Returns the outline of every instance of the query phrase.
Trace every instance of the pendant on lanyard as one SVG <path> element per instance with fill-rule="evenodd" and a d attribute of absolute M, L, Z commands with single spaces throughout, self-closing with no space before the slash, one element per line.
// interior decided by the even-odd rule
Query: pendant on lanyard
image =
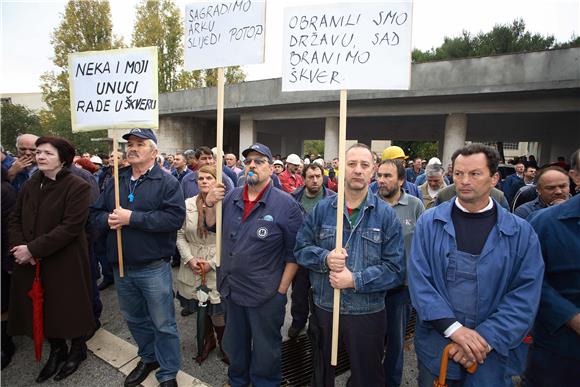
<path fill-rule="evenodd" d="M 139 180 L 137 180 L 136 182 L 135 180 L 135 185 L 136 186 L 132 187 L 132 183 L 133 182 L 129 181 L 129 193 L 128 197 L 129 203 L 133 203 L 135 198 L 134 192 L 139 182 Z"/>

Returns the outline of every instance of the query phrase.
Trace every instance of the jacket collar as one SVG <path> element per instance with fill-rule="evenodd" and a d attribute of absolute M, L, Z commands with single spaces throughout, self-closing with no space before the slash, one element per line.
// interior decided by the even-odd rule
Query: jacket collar
<path fill-rule="evenodd" d="M 496 225 L 501 233 L 510 236 L 514 235 L 517 231 L 517 225 L 513 215 L 509 214 L 506 209 L 501 206 L 496 200 L 492 198 L 497 211 L 497 221 Z M 434 212 L 433 216 L 435 221 L 440 221 L 444 223 L 444 230 L 455 238 L 455 233 L 451 216 L 451 212 L 452 208 L 455 204 L 456 196 L 450 200 L 441 204 L 433 209 Z"/>
<path fill-rule="evenodd" d="M 368 208 L 373 208 L 377 206 L 378 199 L 379 201 L 380 199 L 374 194 L 372 192 L 369 187 L 367 194 L 367 196 L 364 202 L 364 205 L 363 210 L 365 210 Z M 331 206 L 336 209 L 338 200 L 338 195 L 334 196 L 333 195 Z M 346 205 L 346 200 L 345 202 L 345 207 Z"/>
<path fill-rule="evenodd" d="M 143 175 L 143 178 L 158 180 L 162 179 L 165 172 L 161 170 L 161 169 L 157 163 L 155 163 L 152 168 L 152 169 L 147 172 Z M 132 169 L 130 166 L 119 170 L 119 176 L 128 179 L 130 179 L 132 174 Z"/>
<path fill-rule="evenodd" d="M 557 217 L 560 220 L 565 219 L 576 218 L 580 218 L 580 194 L 577 194 L 565 202 L 554 207 L 559 209 Z"/>
<path fill-rule="evenodd" d="M 236 191 L 231 195 L 235 195 L 233 198 L 234 203 L 239 207 L 243 209 L 244 207 L 244 201 L 243 196 L 244 188 L 243 186 L 241 187 L 237 187 Z M 267 201 L 268 201 L 269 195 L 272 190 L 273 186 L 273 183 L 271 179 L 270 182 L 267 187 L 262 196 L 258 201 L 258 203 L 262 203 L 262 205 L 266 205 Z"/>

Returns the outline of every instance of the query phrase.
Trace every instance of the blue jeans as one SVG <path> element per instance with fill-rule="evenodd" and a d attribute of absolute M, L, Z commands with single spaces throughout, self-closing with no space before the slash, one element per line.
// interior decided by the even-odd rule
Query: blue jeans
<path fill-rule="evenodd" d="M 229 299 L 225 299 L 226 313 L 226 327 L 223 341 L 224 349 L 230 360 L 230 365 L 228 371 L 229 382 L 232 387 L 250 386 L 250 382 L 253 387 L 270 387 L 280 386 L 282 381 L 281 368 L 281 349 L 282 337 L 280 331 L 284 321 L 287 296 L 277 292 L 274 296 L 263 304 L 256 307 L 246 307 L 235 304 Z"/>
<path fill-rule="evenodd" d="M 156 361 L 161 365 L 155 376 L 160 383 L 175 378 L 180 366 L 181 361 L 179 337 L 175 317 L 172 283 L 172 275 L 170 263 L 162 260 L 158 260 L 142 267 L 125 267 L 124 278 L 119 277 L 118 267 L 114 267 L 115 280 L 118 296 L 120 309 L 138 346 L 138 354 L 143 362 L 148 363 Z"/>
<path fill-rule="evenodd" d="M 403 363 L 404 357 L 403 350 L 406 327 L 408 319 L 410 314 L 411 306 L 409 291 L 407 286 L 403 286 L 395 289 L 388 290 L 385 300 L 387 325 L 385 341 L 386 349 L 383 365 L 385 373 L 385 385 L 388 387 L 399 387 L 402 381 Z"/>

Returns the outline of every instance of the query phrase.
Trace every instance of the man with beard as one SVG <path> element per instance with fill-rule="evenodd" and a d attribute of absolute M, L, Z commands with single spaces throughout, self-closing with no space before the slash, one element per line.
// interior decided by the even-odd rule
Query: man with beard
<path fill-rule="evenodd" d="M 378 167 L 377 175 L 378 189 L 377 196 L 382 199 L 394 209 L 401 224 L 407 261 L 410 255 L 410 249 L 416 222 L 424 211 L 424 207 L 422 201 L 412 195 L 405 193 L 402 187 L 405 182 L 405 169 L 401 161 L 388 159 L 381 162 Z M 401 384 L 403 367 L 403 349 L 406 326 L 411 309 L 411 303 L 406 276 L 404 284 L 396 288 L 388 290 L 385 299 L 387 325 L 385 341 L 386 349 L 385 358 L 383 363 L 386 381 L 385 386 L 397 387 Z"/>
<path fill-rule="evenodd" d="M 272 156 L 269 148 L 262 144 L 257 143 L 242 152 L 244 158 L 246 184 L 233 190 L 225 195 L 224 184 L 218 184 L 208 192 L 205 205 L 206 224 L 211 227 L 215 224 L 215 204 L 223 199 L 223 224 L 221 264 L 217 280 L 218 288 L 226 307 L 226 325 L 224 337 L 224 349 L 230 360 L 228 374 L 230 386 L 278 386 L 282 383 L 281 366 L 281 349 L 282 337 L 280 331 L 284 321 L 287 298 L 286 293 L 298 268 L 293 252 L 296 233 L 302 222 L 302 211 L 290 195 L 272 186 L 271 181 L 272 169 Z"/>
<path fill-rule="evenodd" d="M 300 203 L 306 214 L 310 213 L 317 203 L 326 198 L 331 197 L 337 194 L 323 186 L 324 174 L 324 169 L 320 164 L 313 162 L 305 167 L 304 175 L 305 185 L 294 191 L 292 195 L 297 202 Z M 308 270 L 300 266 L 292 284 L 292 292 L 291 297 L 292 303 L 291 307 L 292 323 L 288 331 L 289 338 L 295 338 L 305 326 L 307 322 L 309 314 L 308 293 L 310 286 Z"/>
<path fill-rule="evenodd" d="M 374 157 L 370 149 L 365 144 L 355 144 L 346 151 L 345 158 L 346 163 L 345 174 L 343 248 L 336 248 L 336 216 L 338 201 L 336 197 L 321 201 L 307 217 L 296 238 L 295 253 L 299 264 L 309 269 L 313 292 L 315 308 L 314 313 L 319 325 L 324 368 L 324 387 L 334 386 L 335 369 L 330 365 L 334 290 L 340 289 L 339 346 L 344 345 L 350 358 L 352 386 L 382 386 L 386 382 L 382 364 L 386 323 L 384 298 L 387 290 L 398 287 L 404 280 L 404 248 L 401 227 L 394 211 L 368 189 L 374 170 Z"/>

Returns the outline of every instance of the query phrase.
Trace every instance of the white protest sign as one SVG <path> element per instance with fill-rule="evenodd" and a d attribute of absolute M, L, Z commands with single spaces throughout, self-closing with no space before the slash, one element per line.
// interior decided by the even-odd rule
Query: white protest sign
<path fill-rule="evenodd" d="M 205 1 L 187 5 L 185 12 L 185 70 L 195 70 L 249 64 L 256 64 L 264 62 L 265 22 L 265 0 L 237 0 L 233 1 Z"/>
<path fill-rule="evenodd" d="M 365 3 L 342 3 L 336 4 L 286 8 L 284 14 L 283 70 L 282 91 L 313 90 L 368 89 L 410 89 L 411 55 L 412 9 L 412 0 Z"/>
<path fill-rule="evenodd" d="M 114 128 L 158 128 L 158 66 L 157 47 L 146 47 L 115 50 L 82 52 L 69 55 L 69 84 L 70 92 L 72 128 L 73 132 L 78 132 Z"/>

